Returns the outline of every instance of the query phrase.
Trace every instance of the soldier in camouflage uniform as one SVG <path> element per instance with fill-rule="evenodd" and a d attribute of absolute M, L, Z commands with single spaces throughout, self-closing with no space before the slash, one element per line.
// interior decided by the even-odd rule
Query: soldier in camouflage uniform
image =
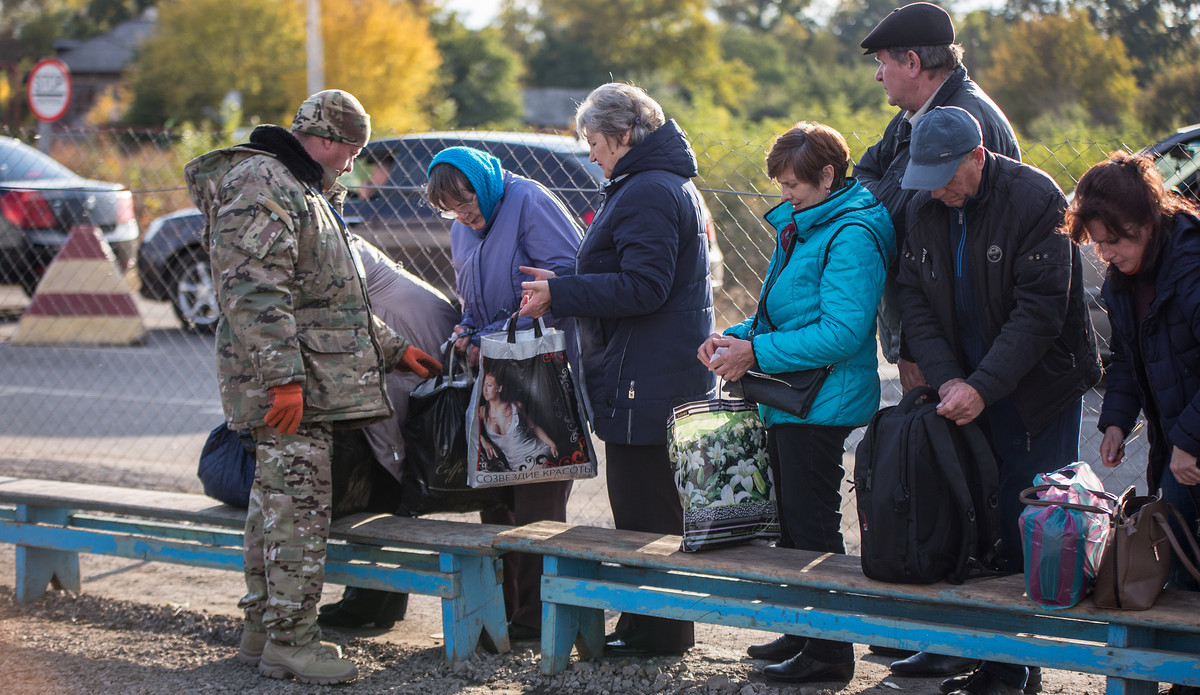
<path fill-rule="evenodd" d="M 277 126 L 260 126 L 252 132 L 249 143 L 208 153 L 184 168 L 190 194 L 207 219 L 205 239 L 221 312 L 216 337 L 218 379 L 227 422 L 232 429 L 250 429 L 257 446 L 257 470 L 249 505 L 245 536 L 245 574 L 248 592 L 239 604 L 246 614 L 239 659 L 278 679 L 291 676 L 308 683 L 337 683 L 355 679 L 358 670 L 333 644 L 320 642 L 315 610 L 323 587 L 325 553 L 331 513 L 330 456 L 333 426 L 360 427 L 392 416 L 382 375 L 395 367 L 425 376 L 442 369 L 437 361 L 407 342 L 370 311 L 361 262 L 351 250 L 340 210 L 346 191 L 335 179 L 352 169 L 353 160 L 370 137 L 369 117 L 355 97 L 338 89 L 315 93 L 300 106 L 290 132 Z"/>

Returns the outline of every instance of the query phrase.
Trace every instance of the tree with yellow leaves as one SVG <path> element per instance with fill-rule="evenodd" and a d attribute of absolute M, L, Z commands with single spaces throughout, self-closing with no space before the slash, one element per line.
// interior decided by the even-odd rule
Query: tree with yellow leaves
<path fill-rule="evenodd" d="M 289 125 L 297 105 L 306 97 L 305 62 L 305 17 L 303 0 L 165 0 L 160 3 L 157 33 L 143 44 L 132 70 L 133 105 L 126 120 L 136 124 L 156 126 L 218 120 L 221 104 L 231 92 L 239 95 L 244 121 Z M 426 126 L 425 98 L 435 81 L 440 59 L 426 19 L 403 0 L 325 0 L 322 9 L 326 86 L 353 92 L 372 115 L 375 130 L 420 128 Z"/>

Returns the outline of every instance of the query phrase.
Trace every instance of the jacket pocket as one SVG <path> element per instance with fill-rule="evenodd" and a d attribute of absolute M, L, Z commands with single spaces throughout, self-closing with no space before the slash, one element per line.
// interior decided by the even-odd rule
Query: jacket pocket
<path fill-rule="evenodd" d="M 306 405 L 319 410 L 330 410 L 348 407 L 355 402 L 369 399 L 373 394 L 370 389 L 378 386 L 380 378 L 378 368 L 374 361 L 365 359 L 367 352 L 358 331 L 353 328 L 325 328 L 300 331 L 298 336 L 306 378 Z"/>

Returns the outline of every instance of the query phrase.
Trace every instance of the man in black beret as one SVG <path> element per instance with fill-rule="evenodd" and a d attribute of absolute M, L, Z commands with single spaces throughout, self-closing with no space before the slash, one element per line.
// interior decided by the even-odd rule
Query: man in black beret
<path fill-rule="evenodd" d="M 971 113 L 981 125 L 984 146 L 990 151 L 1020 160 L 1020 153 L 1015 133 L 1004 114 L 983 90 L 969 78 L 962 62 L 963 48 L 955 42 L 955 30 L 949 14 L 939 6 L 928 2 L 916 2 L 896 9 L 883 19 L 860 43 L 866 55 L 874 54 L 879 64 L 875 76 L 887 92 L 889 104 L 901 109 L 889 123 L 880 141 L 868 149 L 854 168 L 853 175 L 880 200 L 891 214 L 897 237 L 898 248 L 902 247 L 906 231 L 906 207 L 915 192 L 901 188 L 900 181 L 909 160 L 909 141 L 912 128 L 925 113 L 938 106 L 957 106 Z M 899 367 L 901 385 L 906 391 L 925 382 L 903 342 L 896 298 L 895 268 L 889 274 L 879 312 L 879 334 L 884 356 Z"/>

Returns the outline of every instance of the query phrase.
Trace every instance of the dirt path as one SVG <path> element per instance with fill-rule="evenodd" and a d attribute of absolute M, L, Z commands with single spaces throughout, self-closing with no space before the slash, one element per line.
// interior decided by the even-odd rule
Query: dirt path
<path fill-rule="evenodd" d="M 58 591 L 26 606 L 14 603 L 14 547 L 3 544 L 0 549 L 0 685 L 7 695 L 93 694 L 270 693 L 320 693 L 321 687 L 268 679 L 233 659 L 241 632 L 236 603 L 243 590 L 240 574 L 86 555 L 81 558 L 84 594 L 76 597 Z M 636 660 L 614 659 L 574 662 L 569 671 L 552 678 L 540 675 L 536 642 L 517 643 L 509 655 L 478 654 L 468 662 L 452 666 L 443 663 L 439 602 L 431 597 L 413 596 L 406 619 L 391 630 L 328 631 L 327 638 L 342 643 L 361 669 L 358 682 L 336 688 L 339 693 L 502 695 L 689 693 L 735 693 L 739 695 L 811 694 L 829 692 L 810 687 L 780 687 L 766 682 L 759 671 L 762 665 L 744 656 L 745 646 L 774 637 L 769 633 L 697 624 L 697 647 L 684 656 Z M 936 679 L 902 679 L 889 676 L 886 659 L 868 654 L 860 644 L 855 679 L 838 693 L 908 693 L 912 695 L 936 695 Z M 1044 692 L 1077 695 L 1103 693 L 1103 678 L 1052 670 L 1046 672 Z M 342 587 L 328 586 L 325 601 L 337 600 Z"/>

